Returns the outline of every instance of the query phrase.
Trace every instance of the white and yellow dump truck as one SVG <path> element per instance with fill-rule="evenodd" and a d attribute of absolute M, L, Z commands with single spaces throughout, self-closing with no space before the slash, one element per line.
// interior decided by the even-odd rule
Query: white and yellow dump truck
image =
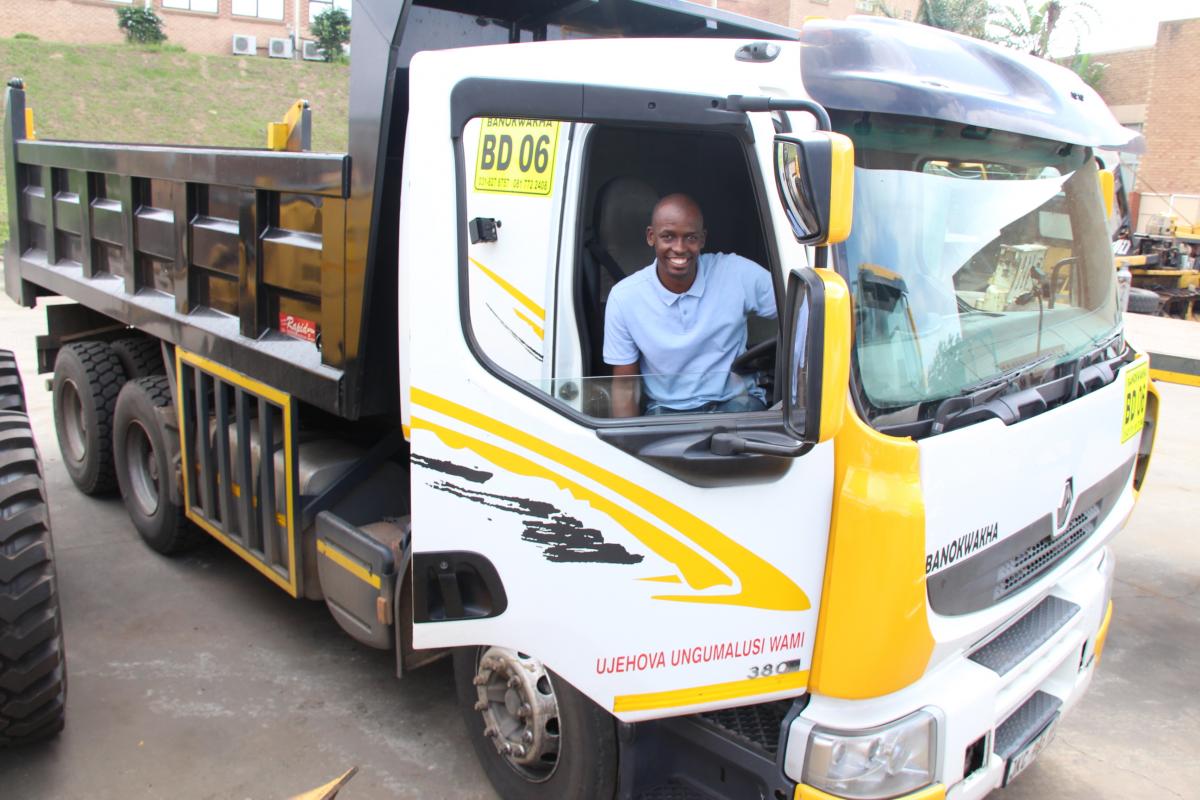
<path fill-rule="evenodd" d="M 5 151 L 13 232 L 4 261 L 7 293 L 29 307 L 48 294 L 78 301 L 49 307 L 39 366 L 51 372 L 63 462 L 84 492 L 121 491 L 135 527 L 152 548 L 171 553 L 206 531 L 293 597 L 320 599 L 359 642 L 396 651 L 398 674 L 450 651 L 470 737 L 490 779 L 504 798 L 980 798 L 1030 764 L 1091 681 L 1109 628 L 1114 561 L 1108 545 L 1132 512 L 1150 457 L 1157 406 L 1145 359 L 1124 342 L 1096 148 L 1138 147 L 1091 90 L 1058 66 L 921 26 L 888 20 L 810 21 L 797 32 L 668 1 L 372 3 L 354 8 L 349 155 L 98 144 L 31 139 L 20 85 L 9 88 Z M 735 370 L 753 376 L 771 401 L 765 412 L 612 417 L 610 369 L 602 359 L 605 302 L 614 283 L 654 260 L 644 232 L 656 198 L 686 191 L 704 210 L 710 250 L 745 255 L 771 274 L 779 321 L 752 318 Z"/>

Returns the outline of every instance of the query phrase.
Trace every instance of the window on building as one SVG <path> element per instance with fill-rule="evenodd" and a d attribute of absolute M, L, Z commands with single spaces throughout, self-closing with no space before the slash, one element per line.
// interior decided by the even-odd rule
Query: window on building
<path fill-rule="evenodd" d="M 856 11 L 864 13 L 875 13 L 877 6 L 877 0 L 856 0 Z"/>
<path fill-rule="evenodd" d="M 232 7 L 232 13 L 236 16 L 256 17 L 261 19 L 276 20 L 283 20 L 284 0 L 233 0 Z"/>
<path fill-rule="evenodd" d="M 348 16 L 351 15 L 351 10 L 352 0 L 309 0 L 309 22 L 315 21 L 318 15 L 334 8 L 344 11 Z"/>
<path fill-rule="evenodd" d="M 218 0 L 162 0 L 162 8 L 186 10 L 200 12 L 216 13 L 218 10 Z"/>

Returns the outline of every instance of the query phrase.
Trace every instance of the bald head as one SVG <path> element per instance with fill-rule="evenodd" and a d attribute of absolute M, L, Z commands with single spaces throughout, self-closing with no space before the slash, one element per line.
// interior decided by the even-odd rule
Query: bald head
<path fill-rule="evenodd" d="M 660 215 L 664 212 L 671 212 L 694 216 L 698 223 L 698 228 L 703 229 L 703 214 L 697 202 L 687 194 L 675 193 L 662 197 L 655 205 L 652 210 L 650 223 L 651 227 L 656 227 L 660 221 Z"/>

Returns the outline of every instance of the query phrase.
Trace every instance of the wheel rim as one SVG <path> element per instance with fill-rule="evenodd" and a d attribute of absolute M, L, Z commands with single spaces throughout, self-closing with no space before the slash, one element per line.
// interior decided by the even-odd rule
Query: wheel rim
<path fill-rule="evenodd" d="M 87 430 L 83 412 L 83 404 L 76 384 L 70 380 L 65 380 L 61 386 L 60 397 L 60 406 L 62 418 L 63 443 L 65 447 L 67 457 L 74 463 L 82 462 L 86 455 Z"/>
<path fill-rule="evenodd" d="M 145 516 L 153 516 L 157 511 L 160 499 L 160 478 L 156 453 L 148 433 L 141 423 L 135 420 L 130 425 L 125 436 L 125 467 L 129 494 Z"/>
<path fill-rule="evenodd" d="M 549 676 L 540 661 L 511 649 L 490 647 L 480 657 L 473 681 L 477 689 L 476 710 L 482 714 L 485 736 L 490 738 L 498 753 L 509 766 L 527 781 L 540 782 L 548 780 L 557 768 L 561 736 L 558 705 Z"/>

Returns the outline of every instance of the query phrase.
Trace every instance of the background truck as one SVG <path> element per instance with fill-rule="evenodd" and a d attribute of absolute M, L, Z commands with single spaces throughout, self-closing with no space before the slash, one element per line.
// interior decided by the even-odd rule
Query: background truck
<path fill-rule="evenodd" d="M 795 33 L 676 2 L 377 3 L 355 6 L 349 155 L 97 144 L 29 139 L 22 86 L 10 85 L 5 143 L 14 226 L 4 262 L 8 295 L 27 306 L 56 293 L 77 303 L 49 306 L 38 366 L 53 375 L 55 422 L 67 471 L 84 492 L 120 491 L 140 536 L 158 552 L 173 553 L 207 532 L 294 598 L 323 599 L 341 626 L 359 641 L 395 652 L 398 675 L 450 651 L 472 744 L 501 796 L 979 798 L 1024 770 L 1092 679 L 1111 617 L 1112 538 L 1130 515 L 1150 458 L 1157 404 L 1144 359 L 1124 343 L 1095 148 L 1138 146 L 1092 91 L 1059 67 L 928 28 L 885 20 L 811 21 Z M 734 369 L 761 385 L 773 405 L 765 412 L 612 418 L 611 376 L 602 356 L 605 301 L 613 285 L 654 260 L 644 234 L 653 202 L 671 191 L 691 194 L 705 211 L 708 250 L 740 253 L 770 271 L 779 322 L 752 318 Z M 575 40 L 589 33 L 728 34 L 749 38 Z"/>

